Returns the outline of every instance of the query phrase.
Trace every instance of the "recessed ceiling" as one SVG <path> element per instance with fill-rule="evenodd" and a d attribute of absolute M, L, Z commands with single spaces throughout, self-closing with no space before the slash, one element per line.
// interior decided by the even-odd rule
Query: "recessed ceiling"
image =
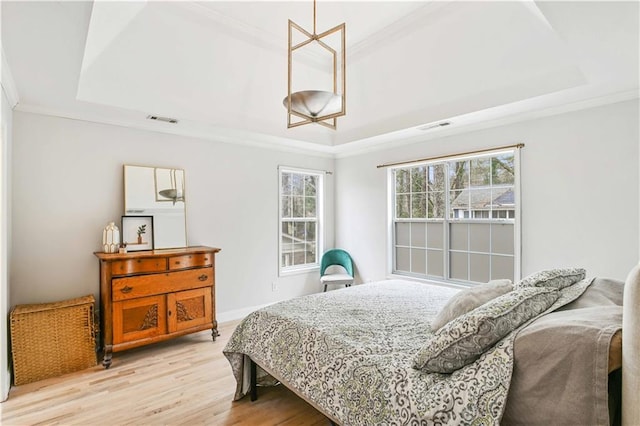
<path fill-rule="evenodd" d="M 314 125 L 288 129 L 282 100 L 287 91 L 287 19 L 312 30 L 312 1 L 200 2 L 2 2 L 2 43 L 20 99 L 18 109 L 140 127 L 234 141 L 274 143 L 333 153 L 347 148 L 425 135 L 415 128 L 450 120 L 451 126 L 434 128 L 434 132 L 450 132 L 470 123 L 561 106 L 595 103 L 638 96 L 638 2 L 416 1 L 318 1 L 317 24 L 319 32 L 344 22 L 347 29 L 347 116 L 339 118 L 337 131 Z M 149 114 L 177 118 L 180 123 L 142 123 Z"/>

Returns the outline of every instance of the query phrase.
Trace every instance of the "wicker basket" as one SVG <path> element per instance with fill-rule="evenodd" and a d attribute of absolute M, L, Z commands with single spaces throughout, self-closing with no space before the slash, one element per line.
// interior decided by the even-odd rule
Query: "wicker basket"
<path fill-rule="evenodd" d="M 88 296 L 53 303 L 22 305 L 17 306 L 10 312 L 10 325 L 14 378 L 14 385 L 20 385 L 91 367 L 97 365 L 94 325 L 94 296 Z"/>

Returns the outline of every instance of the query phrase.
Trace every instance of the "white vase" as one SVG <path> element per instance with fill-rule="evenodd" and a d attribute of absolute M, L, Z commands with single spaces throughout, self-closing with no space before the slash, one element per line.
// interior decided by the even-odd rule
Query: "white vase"
<path fill-rule="evenodd" d="M 114 222 L 110 222 L 103 230 L 103 237 L 102 239 L 103 249 L 105 253 L 117 253 L 119 248 L 120 240 L 120 233 L 118 228 Z"/>

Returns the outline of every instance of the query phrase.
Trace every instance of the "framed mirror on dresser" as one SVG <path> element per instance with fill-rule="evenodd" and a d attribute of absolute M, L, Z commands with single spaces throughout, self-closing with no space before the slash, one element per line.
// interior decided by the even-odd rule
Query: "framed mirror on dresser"
<path fill-rule="evenodd" d="M 153 223 L 153 240 L 155 249 L 187 247 L 185 184 L 185 173 L 184 169 L 128 165 L 124 165 L 124 195 L 125 217 L 132 216 L 143 216 L 152 217 Z"/>

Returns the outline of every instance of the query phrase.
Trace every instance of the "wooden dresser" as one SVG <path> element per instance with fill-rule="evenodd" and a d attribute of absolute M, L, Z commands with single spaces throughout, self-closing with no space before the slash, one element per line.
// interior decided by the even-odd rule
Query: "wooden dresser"
<path fill-rule="evenodd" d="M 94 253 L 100 259 L 100 302 L 101 332 L 104 354 L 102 365 L 107 369 L 111 364 L 112 353 L 173 338 L 179 336 L 211 328 L 213 340 L 218 336 L 215 312 L 215 255 L 221 249 L 200 246 L 176 249 L 133 252 L 124 254 Z"/>

